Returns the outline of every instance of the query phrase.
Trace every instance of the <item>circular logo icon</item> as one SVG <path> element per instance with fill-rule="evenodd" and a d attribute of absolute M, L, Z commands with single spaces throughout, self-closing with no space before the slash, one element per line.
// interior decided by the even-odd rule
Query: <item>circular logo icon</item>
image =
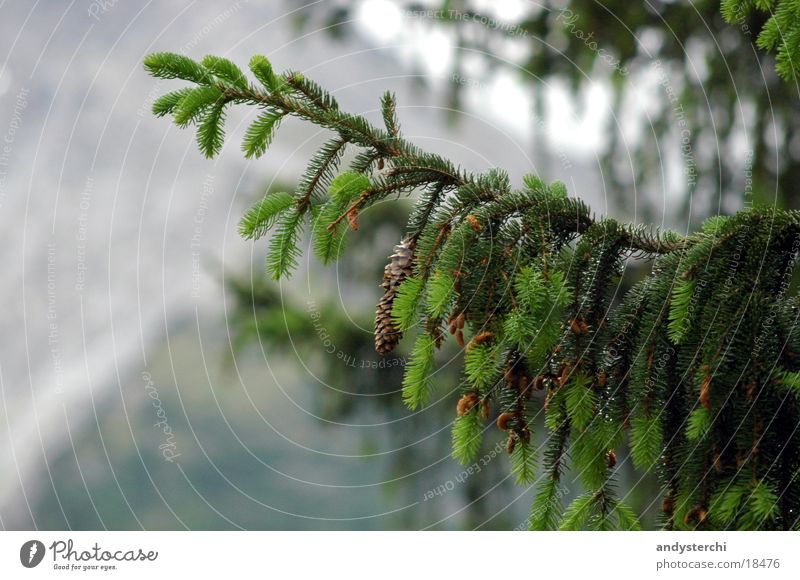
<path fill-rule="evenodd" d="M 20 560 L 23 566 L 27 568 L 33 568 L 40 564 L 45 555 L 45 547 L 43 543 L 37 540 L 30 540 L 23 544 L 20 550 Z"/>

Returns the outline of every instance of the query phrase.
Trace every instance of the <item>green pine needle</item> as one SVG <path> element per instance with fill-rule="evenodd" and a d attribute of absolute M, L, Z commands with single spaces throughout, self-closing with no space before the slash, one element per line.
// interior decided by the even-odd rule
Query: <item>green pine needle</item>
<path fill-rule="evenodd" d="M 394 136 L 399 133 L 399 123 L 396 114 L 396 98 L 394 94 L 390 92 L 385 92 L 381 100 L 382 112 L 385 127 L 389 135 Z"/>
<path fill-rule="evenodd" d="M 197 121 L 210 107 L 219 103 L 223 97 L 222 92 L 215 87 L 199 87 L 188 91 L 185 95 L 174 107 L 174 122 L 181 127 L 185 127 L 192 123 Z"/>
<path fill-rule="evenodd" d="M 452 457 L 458 461 L 461 465 L 468 465 L 476 460 L 480 451 L 483 433 L 483 423 L 477 409 L 473 409 L 465 414 L 456 418 L 453 424 L 452 435 Z"/>
<path fill-rule="evenodd" d="M 198 145 L 202 153 L 208 158 L 212 158 L 220 152 L 224 143 L 224 129 L 225 109 L 226 103 L 223 101 L 217 101 L 208 111 L 204 116 L 198 127 L 196 136 Z"/>
<path fill-rule="evenodd" d="M 637 516 L 631 507 L 620 500 L 615 500 L 611 513 L 616 516 L 617 522 L 617 529 L 624 531 L 641 531 L 641 525 Z"/>
<path fill-rule="evenodd" d="M 663 435 L 661 423 L 657 417 L 649 417 L 642 415 L 637 415 L 631 419 L 631 452 L 634 465 L 639 469 L 646 470 L 652 469 L 661 456 Z"/>
<path fill-rule="evenodd" d="M 285 89 L 285 83 L 281 77 L 273 72 L 272 66 L 269 60 L 265 57 L 261 55 L 254 55 L 249 62 L 249 67 L 254 76 L 261 82 L 264 87 L 274 92 L 279 92 Z"/>
<path fill-rule="evenodd" d="M 506 339 L 524 353 L 528 348 L 536 336 L 538 330 L 535 319 L 520 308 L 514 308 L 506 317 L 503 322 L 503 329 Z"/>
<path fill-rule="evenodd" d="M 152 111 L 155 116 L 162 117 L 171 114 L 173 114 L 175 109 L 182 99 L 193 89 L 189 88 L 185 88 L 175 91 L 169 92 L 155 100 L 152 106 Z"/>
<path fill-rule="evenodd" d="M 733 528 L 741 530 L 755 530 L 765 528 L 779 513 L 778 496 L 772 486 L 763 480 L 753 482 L 739 481 L 725 485 L 713 496 L 709 506 L 709 517 L 719 528 Z"/>
<path fill-rule="evenodd" d="M 718 236 L 726 224 L 730 219 L 726 216 L 718 215 L 716 216 L 711 216 L 704 221 L 702 225 L 702 231 L 707 234 L 713 236 Z"/>
<path fill-rule="evenodd" d="M 330 197 L 340 202 L 348 203 L 352 201 L 359 195 L 370 188 L 370 182 L 368 177 L 361 173 L 349 171 L 340 174 L 332 181 L 329 190 Z"/>
<path fill-rule="evenodd" d="M 572 290 L 567 283 L 565 273 L 561 271 L 554 271 L 550 273 L 549 280 L 549 292 L 551 304 L 556 307 L 564 307 L 571 301 Z"/>
<path fill-rule="evenodd" d="M 800 372 L 783 371 L 783 372 L 779 374 L 779 378 L 778 383 L 780 387 L 792 394 L 795 399 L 800 400 Z"/>
<path fill-rule="evenodd" d="M 246 158 L 259 158 L 265 153 L 273 139 L 273 136 L 284 115 L 275 111 L 268 111 L 263 113 L 248 127 L 242 144 L 242 148 Z"/>
<path fill-rule="evenodd" d="M 575 374 L 566 389 L 565 396 L 565 400 L 567 411 L 573 425 L 579 430 L 583 430 L 588 426 L 594 416 L 596 400 L 596 395 L 591 389 L 591 380 L 586 376 L 582 374 Z"/>
<path fill-rule="evenodd" d="M 576 435 L 571 448 L 571 454 L 575 470 L 579 475 L 585 489 L 601 489 L 608 479 L 608 451 L 610 447 L 607 442 L 607 437 L 604 431 L 598 427 L 601 421 L 594 421 L 583 431 Z"/>
<path fill-rule="evenodd" d="M 191 81 L 200 84 L 208 83 L 211 80 L 208 73 L 204 67 L 190 58 L 180 54 L 165 52 L 160 52 L 147 55 L 144 60 L 144 67 L 153 76 L 164 79 L 179 79 Z"/>
<path fill-rule="evenodd" d="M 468 346 L 465 352 L 464 363 L 464 370 L 470 385 L 480 392 L 485 393 L 492 387 L 499 378 L 500 370 L 500 359 L 498 347 L 484 343 L 485 344 L 472 345 Z"/>
<path fill-rule="evenodd" d="M 558 486 L 558 481 L 552 478 L 546 478 L 540 484 L 533 502 L 529 518 L 529 529 L 532 531 L 545 531 L 554 530 L 558 527 L 559 519 L 563 511 L 563 507 Z"/>
<path fill-rule="evenodd" d="M 551 394 L 550 402 L 546 410 L 545 417 L 545 425 L 549 430 L 554 431 L 558 430 L 563 423 L 568 419 L 565 401 L 566 388 L 561 387 Z"/>
<path fill-rule="evenodd" d="M 748 492 L 747 485 L 739 483 L 733 483 L 725 486 L 713 496 L 709 506 L 709 518 L 719 526 L 724 528 L 733 524 L 738 514 L 740 507 Z"/>
<path fill-rule="evenodd" d="M 318 259 L 325 265 L 332 263 L 338 259 L 345 247 L 347 238 L 346 239 L 347 226 L 345 221 L 341 221 L 329 229 L 333 223 L 347 208 L 347 204 L 331 199 L 320 209 L 314 221 L 313 230 L 313 250 Z"/>
<path fill-rule="evenodd" d="M 563 182 L 559 181 L 555 181 L 551 183 L 548 189 L 550 195 L 554 198 L 559 199 L 563 199 L 567 197 L 567 190 L 566 186 Z"/>
<path fill-rule="evenodd" d="M 577 497 L 568 507 L 564 513 L 560 528 L 560 530 L 573 531 L 577 531 L 585 528 L 587 522 L 595 505 L 595 496 L 593 492 L 590 492 Z"/>
<path fill-rule="evenodd" d="M 249 84 L 244 74 L 240 68 L 230 60 L 221 57 L 210 55 L 206 55 L 201 63 L 207 70 L 220 80 L 234 88 L 242 90 L 247 90 Z"/>
<path fill-rule="evenodd" d="M 283 212 L 291 207 L 294 202 L 294 198 L 289 194 L 284 192 L 267 193 L 258 203 L 249 208 L 240 221 L 239 226 L 239 232 L 242 237 L 246 239 L 258 239 L 265 235 L 274 224 Z"/>
<path fill-rule="evenodd" d="M 455 297 L 455 279 L 451 274 L 444 272 L 436 272 L 431 278 L 428 285 L 427 301 L 427 309 L 429 314 L 435 318 L 441 318 L 447 313 Z"/>
<path fill-rule="evenodd" d="M 712 419 L 711 414 L 704 406 L 699 406 L 692 411 L 687 422 L 686 432 L 686 436 L 689 441 L 697 441 L 705 437 L 711 427 Z"/>
<path fill-rule="evenodd" d="M 409 409 L 415 410 L 427 403 L 432 387 L 432 375 L 434 371 L 434 361 L 435 339 L 425 332 L 417 338 L 409 361 L 406 366 L 402 387 L 403 401 Z"/>
<path fill-rule="evenodd" d="M 755 44 L 760 48 L 777 53 L 776 72 L 787 81 L 797 77 L 800 67 L 800 24 L 797 17 L 800 5 L 796 0 L 723 0 L 720 8 L 723 19 L 732 24 L 744 24 L 751 13 L 755 11 L 764 12 L 767 19 L 761 30 Z"/>
<path fill-rule="evenodd" d="M 523 176 L 523 182 L 526 187 L 533 192 L 542 192 L 546 191 L 547 187 L 545 183 L 539 176 L 532 174 L 527 174 Z"/>
<path fill-rule="evenodd" d="M 415 277 L 408 277 L 399 287 L 392 306 L 392 319 L 397 328 L 405 333 L 414 323 L 417 319 L 417 315 L 424 288 L 424 281 Z"/>
<path fill-rule="evenodd" d="M 346 241 L 347 221 L 339 219 L 348 209 L 352 200 L 369 187 L 369 179 L 364 175 L 352 172 L 346 172 L 336 177 L 332 182 L 329 189 L 330 199 L 321 208 L 315 220 L 313 242 L 314 252 L 323 264 L 328 264 L 338 259 L 344 249 Z M 335 226 L 332 225 L 338 220 Z"/>
<path fill-rule="evenodd" d="M 681 344 L 685 338 L 691 326 L 690 313 L 691 305 L 695 287 L 695 281 L 679 278 L 676 282 L 673 288 L 671 298 L 669 314 L 668 337 L 676 344 Z"/>
<path fill-rule="evenodd" d="M 518 439 L 511 454 L 511 470 L 518 485 L 531 485 L 535 480 L 537 461 L 535 447 L 531 442 L 520 439 Z"/>
<path fill-rule="evenodd" d="M 743 515 L 743 521 L 740 529 L 761 529 L 777 516 L 779 512 L 778 496 L 772 486 L 763 480 L 756 483 L 751 489 L 749 498 L 746 505 L 746 509 Z"/>
<path fill-rule="evenodd" d="M 519 271 L 514 280 L 514 290 L 518 300 L 522 306 L 532 312 L 539 312 L 546 305 L 549 296 L 548 291 L 544 277 L 541 272 L 530 267 L 525 267 Z"/>
<path fill-rule="evenodd" d="M 298 246 L 303 223 L 303 214 L 295 207 L 283 213 L 276 222 L 274 233 L 271 239 L 267 260 L 267 271 L 272 279 L 277 280 L 288 276 L 296 266 L 301 252 Z"/>

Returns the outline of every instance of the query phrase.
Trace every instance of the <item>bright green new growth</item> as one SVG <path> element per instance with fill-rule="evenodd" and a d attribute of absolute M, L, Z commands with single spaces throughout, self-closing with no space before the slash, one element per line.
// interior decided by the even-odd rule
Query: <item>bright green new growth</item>
<path fill-rule="evenodd" d="M 686 429 L 686 438 L 690 441 L 697 441 L 705 437 L 711 427 L 712 419 L 711 413 L 705 408 L 701 406 L 696 408 L 691 412 Z"/>
<path fill-rule="evenodd" d="M 263 156 L 272 140 L 273 135 L 283 117 L 280 113 L 274 112 L 267 112 L 261 114 L 248 128 L 242 146 L 246 158 L 257 158 Z"/>
<path fill-rule="evenodd" d="M 499 378 L 501 370 L 501 364 L 499 348 L 488 344 L 481 344 L 468 347 L 464 357 L 464 368 L 469 384 L 480 392 L 487 392 Z"/>
<path fill-rule="evenodd" d="M 407 366 L 402 387 L 403 399 L 405 403 L 412 411 L 427 403 L 432 387 L 432 376 L 434 368 L 435 339 L 426 333 L 419 336 L 416 341 L 412 352 L 411 359 Z"/>
<path fill-rule="evenodd" d="M 329 200 L 319 207 L 314 224 L 313 238 L 314 242 L 314 252 L 323 264 L 327 264 L 338 259 L 345 245 L 345 236 L 347 225 L 345 221 L 337 221 L 338 217 L 346 213 L 349 206 L 358 195 L 369 188 L 370 184 L 368 178 L 362 174 L 351 172 L 341 174 L 332 181 L 329 190 Z"/>
<path fill-rule="evenodd" d="M 392 318 L 397 327 L 402 331 L 406 331 L 416 322 L 419 305 L 425 285 L 422 279 L 412 277 L 405 280 L 400 286 L 396 297 L 392 307 Z"/>
<path fill-rule="evenodd" d="M 456 418 L 453 424 L 452 437 L 452 454 L 453 458 L 463 465 L 467 465 L 473 462 L 477 459 L 482 443 L 484 425 L 476 409 L 473 410 L 463 415 Z"/>
<path fill-rule="evenodd" d="M 438 272 L 433 275 L 429 281 L 427 299 L 428 313 L 435 318 L 441 318 L 449 309 L 454 293 L 455 278 L 447 272 Z"/>
<path fill-rule="evenodd" d="M 289 194 L 285 192 L 267 193 L 261 201 L 250 208 L 245 214 L 241 220 L 239 226 L 239 232 L 241 236 L 247 239 L 258 239 L 265 235 L 272 227 L 281 215 L 292 207 L 294 203 L 293 197 Z"/>
<path fill-rule="evenodd" d="M 795 211 L 749 208 L 734 215 L 707 220 L 700 230 L 686 237 L 595 217 L 582 201 L 568 196 L 562 183 L 548 184 L 530 174 L 516 190 L 501 169 L 475 175 L 413 145 L 399 131 L 394 96 L 385 93 L 381 100 L 381 127 L 344 111 L 330 94 L 298 72 L 275 73 L 265 57 L 257 56 L 249 62 L 254 84 L 231 62 L 211 56 L 198 63 L 182 55 L 160 53 L 146 57 L 145 66 L 154 77 L 184 79 L 196 85 L 166 94 L 152 105 L 156 116 L 171 115 L 180 126 L 195 125 L 201 152 L 215 156 L 224 145 L 223 120 L 230 105 L 243 104 L 260 109 L 242 144 L 246 157 L 257 158 L 266 151 L 281 120 L 292 115 L 333 133 L 311 159 L 294 192 L 269 194 L 246 212 L 239 226 L 242 236 L 257 240 L 268 233 L 267 272 L 274 280 L 290 275 L 298 262 L 303 231 L 311 231 L 314 252 L 324 264 L 336 259 L 366 208 L 391 196 L 419 193 L 403 236 L 408 252 L 389 313 L 398 330 L 420 329 L 404 372 L 403 401 L 413 410 L 427 404 L 436 380 L 436 353 L 450 333 L 463 351 L 464 377 L 452 431 L 454 459 L 469 464 L 479 456 L 484 435 L 492 421 L 502 432 L 516 481 L 536 485 L 530 529 L 639 529 L 636 515 L 616 492 L 617 453 L 626 440 L 635 469 L 656 472 L 664 491 L 662 522 L 665 529 L 798 529 L 800 516 L 800 339 L 798 298 L 787 290 L 800 249 L 800 215 Z M 624 265 L 631 258 L 649 261 L 651 273 L 625 292 Z M 563 476 L 573 473 L 583 492 L 564 509 Z M 346 149 L 353 153 L 347 172 L 339 169 Z M 532 432 L 544 406 L 544 434 Z M 775 14 L 793 3 L 783 0 Z"/>

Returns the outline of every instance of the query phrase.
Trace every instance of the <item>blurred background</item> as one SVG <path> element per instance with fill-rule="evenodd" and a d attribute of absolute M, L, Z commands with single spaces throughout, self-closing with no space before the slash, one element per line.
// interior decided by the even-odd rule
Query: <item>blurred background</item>
<path fill-rule="evenodd" d="M 372 348 L 372 319 L 385 259 L 399 240 L 407 217 L 402 204 L 391 202 L 371 207 L 342 262 L 329 269 L 306 261 L 290 281 L 277 284 L 264 280 L 265 244 L 240 240 L 235 226 L 244 209 L 269 190 L 290 190 L 325 134 L 297 120 L 285 123 L 266 157 L 248 163 L 238 147 L 252 110 L 231 112 L 224 152 L 211 162 L 200 155 L 191 134 L 149 114 L 152 101 L 174 85 L 147 77 L 140 63 L 152 51 L 222 55 L 244 65 L 255 52 L 267 55 L 277 69 L 298 69 L 333 92 L 344 108 L 377 120 L 381 92 L 396 91 L 401 127 L 412 141 L 473 171 L 504 167 L 517 185 L 526 172 L 561 180 L 598 213 L 687 232 L 705 218 L 759 202 L 797 208 L 800 202 L 783 189 L 800 175 L 796 86 L 777 80 L 771 58 L 754 48 L 757 20 L 738 27 L 723 23 L 717 2 L 474 1 L 160 2 L 136 3 L 114 0 L 0 1 L 0 224 L 6 268 L 0 324 L 0 524 L 5 529 L 524 529 L 533 491 L 512 485 L 502 435 L 490 427 L 483 460 L 469 474 L 448 456 L 460 366 L 455 349 L 442 353 L 437 395 L 430 407 L 412 414 L 402 406 L 399 390 L 408 344 L 383 359 Z M 652 528 L 658 508 L 655 477 L 635 475 L 623 453 L 616 468 L 623 494 Z M 624 285 L 646 274 L 648 263 L 630 263 Z M 581 491 L 570 475 L 562 481 L 565 500 Z"/>

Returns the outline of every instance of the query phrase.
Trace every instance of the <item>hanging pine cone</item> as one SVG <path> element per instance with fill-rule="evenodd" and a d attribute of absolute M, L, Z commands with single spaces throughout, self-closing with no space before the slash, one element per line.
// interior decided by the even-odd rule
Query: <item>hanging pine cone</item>
<path fill-rule="evenodd" d="M 392 305 L 398 289 L 400 285 L 412 272 L 414 250 L 416 240 L 412 238 L 406 238 L 394 248 L 394 252 L 384 270 L 383 280 L 381 286 L 385 292 L 377 305 L 375 323 L 375 348 L 378 353 L 385 356 L 393 350 L 402 336 L 402 332 L 395 327 L 391 317 Z"/>

